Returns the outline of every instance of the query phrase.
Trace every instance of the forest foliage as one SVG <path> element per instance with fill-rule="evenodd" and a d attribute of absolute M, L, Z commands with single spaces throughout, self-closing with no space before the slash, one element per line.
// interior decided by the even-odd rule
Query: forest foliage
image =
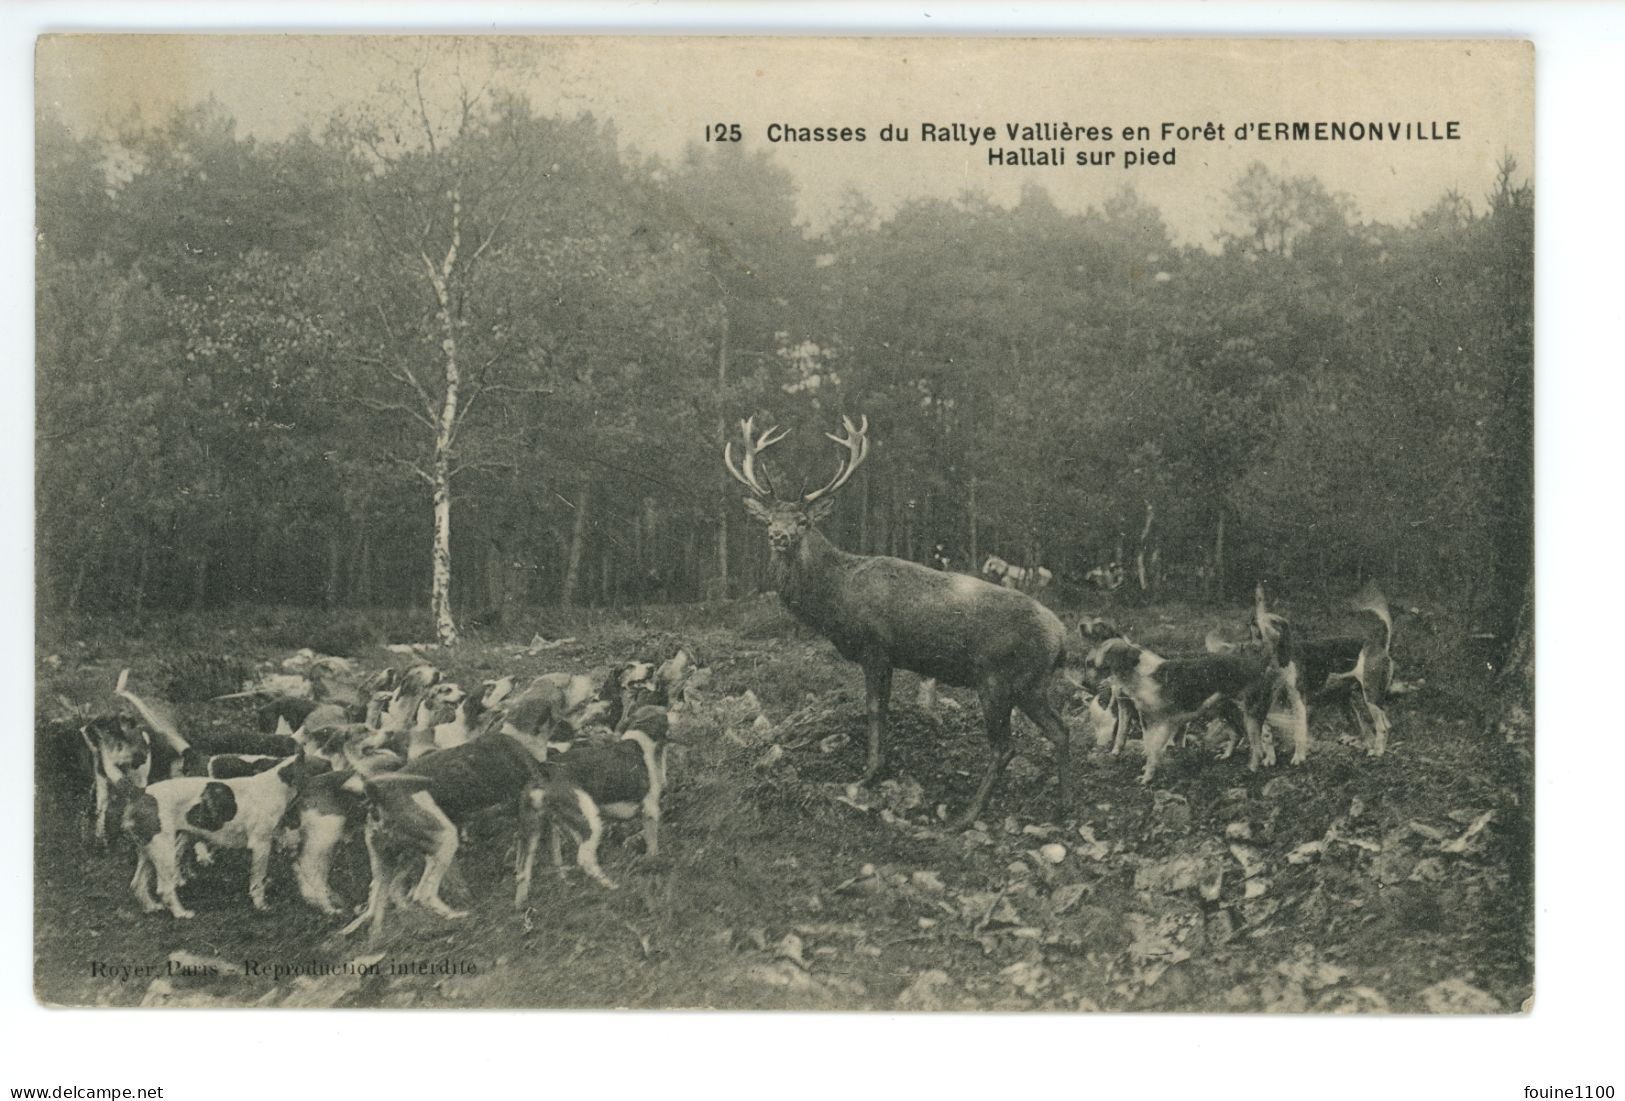
<path fill-rule="evenodd" d="M 356 117 L 274 141 L 245 135 L 211 102 L 108 140 L 72 132 L 46 111 L 38 118 L 37 359 L 38 582 L 41 609 L 123 613 L 247 603 L 425 607 L 431 586 L 431 487 L 448 318 L 463 372 L 456 436 L 450 447 L 452 603 L 465 620 L 529 604 L 683 601 L 746 593 L 763 584 L 765 549 L 721 464 L 722 442 L 746 415 L 796 429 L 777 454 L 780 484 L 822 483 L 835 459 L 822 434 L 846 414 L 868 416 L 875 450 L 827 527 L 845 549 L 923 559 L 941 542 L 965 570 L 990 553 L 1050 567 L 1064 588 L 1101 563 L 1134 559 L 1150 514 L 1148 586 L 1171 597 L 1236 597 L 1263 577 L 1290 590 L 1337 595 L 1369 578 L 1449 604 L 1488 631 L 1504 632 L 1517 612 L 1532 558 L 1532 191 L 1511 162 L 1476 195 L 1446 194 L 1405 225 L 1376 224 L 1316 180 L 1250 167 L 1229 189 L 1230 216 L 1205 247 L 1176 243 L 1158 211 L 1126 188 L 1099 208 L 1069 213 L 1035 185 L 1008 207 L 976 194 L 910 200 L 885 213 L 856 193 L 827 228 L 799 223 L 793 179 L 766 157 L 728 146 L 692 148 L 673 162 L 626 153 L 608 120 L 556 115 L 514 96 L 494 95 L 470 107 L 451 140 L 418 145 Z M 432 237 L 441 258 L 454 188 L 463 250 L 444 304 L 417 260 Z"/>

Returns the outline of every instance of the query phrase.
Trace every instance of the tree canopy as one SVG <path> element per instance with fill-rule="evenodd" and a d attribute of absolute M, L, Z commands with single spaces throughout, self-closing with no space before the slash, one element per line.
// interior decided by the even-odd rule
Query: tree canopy
<path fill-rule="evenodd" d="M 431 482 L 442 457 L 459 521 L 450 532 L 454 603 L 465 614 L 522 603 L 693 600 L 761 584 L 765 547 L 743 524 L 720 462 L 721 438 L 745 415 L 799 428 L 775 457 L 788 478 L 822 479 L 832 456 L 821 434 L 845 414 L 869 416 L 876 454 L 841 497 L 829 534 L 846 549 L 922 559 L 940 542 L 969 570 L 987 553 L 1046 565 L 1074 585 L 1094 566 L 1151 551 L 1149 585 L 1179 596 L 1237 596 L 1261 578 L 1330 595 L 1371 577 L 1450 601 L 1497 629 L 1516 616 L 1532 553 L 1532 194 L 1510 163 L 1479 199 L 1447 194 L 1407 225 L 1378 225 L 1315 180 L 1252 167 L 1236 180 L 1213 250 L 1174 243 L 1158 211 L 1126 189 L 1097 209 L 1063 212 L 1036 186 L 1007 208 L 978 195 L 908 201 L 884 215 L 858 193 L 827 229 L 798 225 L 793 180 L 767 158 L 724 146 L 690 149 L 673 164 L 625 154 L 611 124 L 497 96 L 433 142 L 402 142 L 358 117 L 275 142 L 247 137 L 211 102 L 107 143 L 74 134 L 46 113 L 38 122 L 38 493 L 41 606 L 98 611 L 266 602 L 423 605 L 431 584 Z M 460 360 L 454 438 L 436 441 L 448 339 Z M 455 221 L 462 251 L 443 286 L 423 273 L 444 260 Z"/>

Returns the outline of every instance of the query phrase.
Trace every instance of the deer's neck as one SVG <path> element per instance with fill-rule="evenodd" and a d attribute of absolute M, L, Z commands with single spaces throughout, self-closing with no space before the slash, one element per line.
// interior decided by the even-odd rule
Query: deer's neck
<path fill-rule="evenodd" d="M 780 590 L 784 603 L 797 618 L 816 628 L 822 628 L 838 614 L 840 586 L 847 567 L 859 557 L 841 551 L 816 530 L 809 530 L 800 541 L 795 553 L 783 562 Z"/>

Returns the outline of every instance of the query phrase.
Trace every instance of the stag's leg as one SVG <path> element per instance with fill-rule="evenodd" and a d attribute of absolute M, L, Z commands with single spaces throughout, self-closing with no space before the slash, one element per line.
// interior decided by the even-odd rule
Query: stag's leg
<path fill-rule="evenodd" d="M 858 781 L 859 785 L 867 785 L 883 768 L 885 760 L 885 738 L 888 716 L 892 677 L 892 670 L 889 664 L 871 663 L 865 665 L 866 699 L 869 738 L 867 762 L 865 771 Z"/>
<path fill-rule="evenodd" d="M 983 812 L 992 790 L 1014 753 L 1010 737 L 1011 710 L 1013 703 L 1011 695 L 1004 685 L 994 682 L 984 683 L 980 691 L 989 742 L 993 755 L 986 772 L 971 803 L 964 812 L 949 824 L 949 831 L 961 831 L 970 827 Z"/>
<path fill-rule="evenodd" d="M 1058 778 L 1058 818 L 1064 818 L 1072 811 L 1072 794 L 1071 790 L 1069 729 L 1058 711 L 1051 703 L 1046 685 L 1032 690 L 1018 701 L 1018 706 L 1053 744 Z"/>

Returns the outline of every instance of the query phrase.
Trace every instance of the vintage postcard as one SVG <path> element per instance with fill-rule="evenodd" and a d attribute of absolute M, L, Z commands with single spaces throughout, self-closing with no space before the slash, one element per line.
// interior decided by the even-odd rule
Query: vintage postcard
<path fill-rule="evenodd" d="M 1521 41 L 155 36 L 47 35 L 37 43 L 37 539 L 35 992 L 51 1006 L 588 1007 L 1510 1014 L 1533 996 L 1533 46 Z"/>

